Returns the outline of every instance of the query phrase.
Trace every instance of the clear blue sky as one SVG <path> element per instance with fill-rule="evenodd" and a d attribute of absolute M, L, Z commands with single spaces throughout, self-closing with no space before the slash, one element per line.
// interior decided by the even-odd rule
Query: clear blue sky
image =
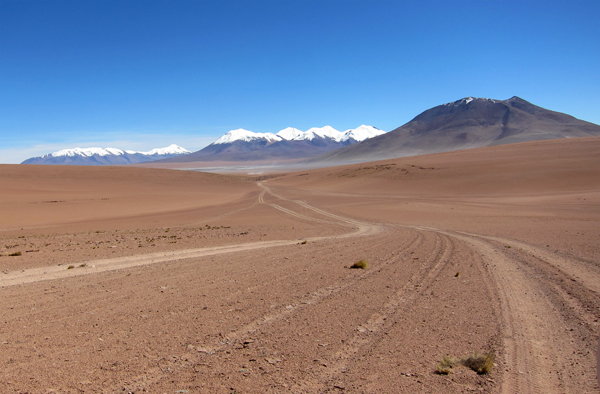
<path fill-rule="evenodd" d="M 341 131 L 369 123 L 389 132 L 428 108 L 468 96 L 506 99 L 515 95 L 546 108 L 567 113 L 584 120 L 600 124 L 600 1 L 504 0 L 453 1 L 305 0 L 184 1 L 86 0 L 0 0 L 0 163 L 14 163 L 63 148 L 98 146 L 145 150 L 174 143 L 191 150 L 199 150 L 231 129 L 243 128 L 258 132 L 276 132 L 288 126 L 304 129 L 328 124 Z"/>

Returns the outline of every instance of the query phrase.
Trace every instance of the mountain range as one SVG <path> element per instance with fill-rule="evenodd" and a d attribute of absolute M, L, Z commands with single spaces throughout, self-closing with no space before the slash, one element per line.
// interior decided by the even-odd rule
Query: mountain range
<path fill-rule="evenodd" d="M 112 148 L 67 149 L 47 155 L 26 160 L 23 164 L 72 164 L 85 165 L 128 164 L 156 161 L 163 163 L 173 163 L 219 161 L 266 161 L 290 159 L 297 159 L 312 163 L 334 164 L 369 161 L 529 141 L 592 136 L 600 136 L 600 126 L 578 119 L 566 114 L 545 109 L 515 96 L 506 100 L 468 97 L 428 109 L 407 123 L 387 133 L 372 126 L 365 125 L 342 132 L 328 126 L 303 131 L 289 127 L 276 133 L 257 133 L 242 129 L 231 130 L 203 149 L 195 152 L 190 152 L 176 145 L 147 152 L 124 151 Z"/>
<path fill-rule="evenodd" d="M 230 131 L 202 150 L 189 154 L 160 161 L 164 162 L 221 161 L 239 161 L 307 158 L 348 146 L 386 133 L 372 126 L 363 125 L 354 129 L 350 129 L 343 132 L 337 130 L 330 126 L 317 127 L 304 131 L 289 127 L 282 130 L 277 133 L 257 133 L 242 129 L 238 129 Z"/>
<path fill-rule="evenodd" d="M 42 164 L 65 165 L 90 165 L 94 166 L 103 165 L 115 165 L 134 164 L 158 160 L 191 153 L 191 152 L 179 146 L 173 144 L 164 148 L 159 148 L 146 152 L 142 152 L 112 148 L 83 148 L 65 149 L 39 157 L 30 158 L 20 164 Z"/>

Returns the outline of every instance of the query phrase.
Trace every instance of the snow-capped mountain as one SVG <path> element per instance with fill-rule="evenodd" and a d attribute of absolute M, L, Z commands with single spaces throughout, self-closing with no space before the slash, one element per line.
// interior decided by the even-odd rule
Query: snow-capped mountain
<path fill-rule="evenodd" d="M 177 145 L 173 144 L 167 147 L 154 149 L 147 152 L 143 152 L 113 148 L 101 148 L 97 147 L 65 149 L 38 157 L 31 158 L 26 160 L 20 164 L 43 164 L 66 165 L 112 165 L 133 164 L 163 159 L 185 154 L 192 153 L 191 152 Z"/>
<path fill-rule="evenodd" d="M 213 161 L 219 160 L 236 161 L 306 158 L 321 154 L 386 133 L 372 126 L 363 125 L 353 129 L 339 131 L 330 126 L 318 127 L 311 128 L 305 131 L 290 127 L 281 130 L 277 133 L 258 133 L 243 129 L 232 130 L 227 133 L 205 148 L 197 152 L 166 160 L 172 162 Z"/>
<path fill-rule="evenodd" d="M 350 129 L 343 132 L 337 130 L 330 126 L 326 126 L 319 128 L 315 127 L 303 132 L 295 128 L 289 127 L 282 130 L 277 133 L 258 133 L 242 129 L 231 130 L 213 143 L 214 145 L 227 144 L 237 141 L 242 141 L 249 142 L 255 140 L 264 140 L 268 142 L 287 141 L 301 141 L 306 140 L 311 141 L 317 138 L 330 139 L 336 142 L 340 142 L 351 141 L 358 142 L 386 133 L 372 126 L 362 125 L 355 129 Z"/>
<path fill-rule="evenodd" d="M 361 142 L 368 139 L 381 135 L 385 134 L 385 132 L 372 126 L 362 125 L 357 128 L 348 130 L 344 132 L 344 136 L 342 139 L 342 141 L 352 140 L 357 142 Z"/>
<path fill-rule="evenodd" d="M 230 131 L 221 137 L 216 141 L 212 144 L 226 144 L 231 143 L 235 141 L 241 141 L 250 142 L 254 140 L 265 140 L 271 142 L 281 141 L 282 138 L 272 133 L 257 133 L 243 129 L 237 129 Z"/>

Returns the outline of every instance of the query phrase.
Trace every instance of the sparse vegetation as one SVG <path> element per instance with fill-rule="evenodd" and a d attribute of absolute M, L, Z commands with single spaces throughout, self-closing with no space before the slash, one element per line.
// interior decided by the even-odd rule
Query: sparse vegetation
<path fill-rule="evenodd" d="M 300 243 L 300 244 L 304 245 L 307 244 L 307 240 L 305 240 Z"/>
<path fill-rule="evenodd" d="M 73 269 L 76 267 L 74 265 L 70 265 L 66 268 L 69 269 Z"/>
<path fill-rule="evenodd" d="M 356 262 L 348 268 L 355 269 L 366 269 L 368 268 L 368 264 L 366 260 L 361 260 L 357 262 Z"/>
<path fill-rule="evenodd" d="M 486 374 L 490 372 L 493 368 L 494 363 L 495 359 L 495 353 L 494 351 L 484 354 L 474 354 L 470 357 L 463 361 L 463 365 L 473 370 L 479 374 Z"/>
<path fill-rule="evenodd" d="M 442 357 L 438 363 L 437 369 L 437 373 L 446 375 L 450 373 L 454 367 L 461 361 L 453 357 L 446 355 Z"/>
<path fill-rule="evenodd" d="M 20 256 L 23 254 L 19 251 L 18 251 L 16 252 L 14 252 L 7 255 L 9 256 Z"/>
<path fill-rule="evenodd" d="M 437 373 L 446 375 L 452 372 L 453 368 L 458 365 L 462 365 L 473 370 L 479 374 L 488 374 L 493 368 L 496 355 L 494 351 L 482 354 L 476 353 L 473 354 L 469 357 L 462 359 L 455 358 L 448 355 L 443 356 L 438 363 L 437 368 Z"/>

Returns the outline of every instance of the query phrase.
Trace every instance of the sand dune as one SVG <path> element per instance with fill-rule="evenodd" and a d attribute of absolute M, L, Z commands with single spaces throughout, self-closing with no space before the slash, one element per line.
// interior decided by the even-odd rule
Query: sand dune
<path fill-rule="evenodd" d="M 518 144 L 261 177 L 256 179 L 180 171 L 115 167 L 92 168 L 23 166 L 0 166 L 0 311 L 0 363 L 0 392 L 209 392 L 213 393 L 434 392 L 599 392 L 595 372 L 597 340 L 600 329 L 600 138 L 579 138 Z M 461 365 L 447 376 L 435 373 L 442 355 L 461 357 L 495 351 L 497 364 L 490 373 L 482 376 Z M 370 264 L 366 270 L 345 268 L 362 258 Z"/>

